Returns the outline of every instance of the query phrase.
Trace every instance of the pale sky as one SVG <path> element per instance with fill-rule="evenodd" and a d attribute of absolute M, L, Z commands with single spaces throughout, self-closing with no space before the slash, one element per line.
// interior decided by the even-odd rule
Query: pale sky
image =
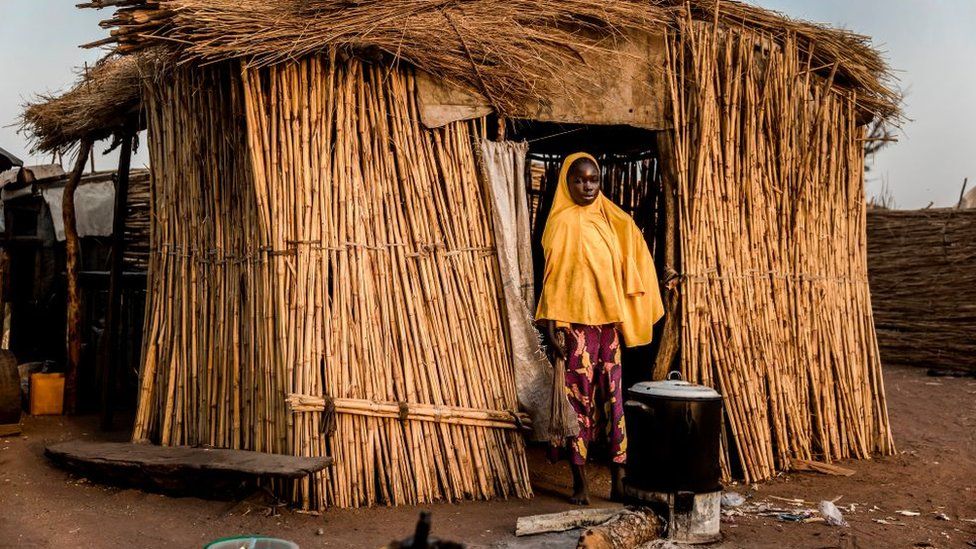
<path fill-rule="evenodd" d="M 911 120 L 905 124 L 899 141 L 878 154 L 869 173 L 868 196 L 876 195 L 886 180 L 899 208 L 920 208 L 932 202 L 937 206 L 951 206 L 957 201 L 963 178 L 970 177 L 976 187 L 976 0 L 755 0 L 759 4 L 798 18 L 827 23 L 872 36 L 876 46 L 883 50 L 907 94 L 905 111 Z M 106 32 L 97 25 L 112 12 L 75 9 L 76 0 L 0 0 L 0 145 L 29 163 L 49 162 L 51 157 L 30 155 L 25 137 L 16 133 L 15 126 L 23 103 L 35 94 L 62 90 L 74 82 L 74 68 L 94 63 L 103 52 L 79 49 L 77 45 L 104 37 Z M 96 158 L 98 169 L 112 169 L 116 161 L 114 155 Z M 144 145 L 132 163 L 138 167 L 148 162 Z M 103 144 L 96 149 L 99 154 L 107 147 Z"/>

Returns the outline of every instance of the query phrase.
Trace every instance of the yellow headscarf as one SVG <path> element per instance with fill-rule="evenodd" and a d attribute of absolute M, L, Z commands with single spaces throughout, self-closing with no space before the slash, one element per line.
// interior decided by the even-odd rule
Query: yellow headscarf
<path fill-rule="evenodd" d="M 663 306 L 653 260 L 642 235 L 630 216 L 600 193 L 594 202 L 585 206 L 576 205 L 570 194 L 567 181 L 568 169 L 578 159 L 587 158 L 598 166 L 595 158 L 585 153 L 576 153 L 567 157 L 563 163 L 553 201 L 542 239 L 545 256 L 545 267 L 542 292 L 535 319 L 589 325 L 618 324 L 626 346 L 631 347 L 651 343 L 653 324 L 663 316 Z"/>

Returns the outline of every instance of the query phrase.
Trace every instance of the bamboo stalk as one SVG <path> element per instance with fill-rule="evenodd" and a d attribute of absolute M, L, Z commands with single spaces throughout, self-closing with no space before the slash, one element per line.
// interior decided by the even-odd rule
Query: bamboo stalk
<path fill-rule="evenodd" d="M 143 380 L 135 436 L 172 444 L 187 440 L 209 440 L 219 445 L 301 455 L 333 455 L 335 467 L 309 480 L 272 486 L 302 507 L 353 506 L 531 495 L 523 443 L 511 411 L 516 409 L 513 373 L 501 325 L 493 238 L 473 159 L 472 123 L 458 123 L 433 132 L 420 127 L 412 74 L 403 70 L 335 62 L 324 57 L 257 71 L 223 66 L 199 70 L 178 70 L 173 80 L 150 85 L 150 146 L 155 167 L 153 249 Z M 325 396 L 336 405 L 334 434 L 321 433 Z M 406 421 L 401 421 L 400 401 L 405 403 Z"/>

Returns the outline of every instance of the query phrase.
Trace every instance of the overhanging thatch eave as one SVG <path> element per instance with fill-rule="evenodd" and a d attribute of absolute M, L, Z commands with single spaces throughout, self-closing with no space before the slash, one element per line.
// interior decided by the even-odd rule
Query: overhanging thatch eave
<path fill-rule="evenodd" d="M 730 30 L 740 29 L 782 41 L 788 32 L 796 37 L 801 50 L 823 74 L 834 74 L 833 85 L 856 96 L 860 109 L 871 117 L 898 118 L 901 100 L 885 60 L 864 35 L 790 18 L 773 11 L 733 0 L 467 0 L 448 2 L 429 0 L 129 0 L 91 0 L 89 7 L 122 6 L 102 25 L 113 29 L 111 36 L 92 45 L 114 44 L 117 53 L 132 53 L 148 47 L 164 46 L 182 63 L 208 63 L 237 59 L 252 67 L 293 61 L 303 56 L 338 50 L 377 50 L 418 67 L 434 75 L 482 93 L 499 112 L 505 113 L 521 102 L 543 98 L 547 80 L 567 70 L 582 49 L 600 47 L 605 38 L 614 39 L 629 30 L 661 32 L 686 18 L 715 23 Z"/>
<path fill-rule="evenodd" d="M 136 131 L 144 129 L 145 123 L 141 110 L 142 79 L 154 76 L 158 68 L 155 63 L 156 56 L 148 51 L 132 56 L 110 56 L 83 71 L 75 85 L 67 91 L 60 94 L 40 95 L 25 106 L 21 119 L 22 130 L 27 133 L 33 151 L 52 152 L 67 152 L 83 139 L 97 140 L 107 138 L 124 131 Z"/>

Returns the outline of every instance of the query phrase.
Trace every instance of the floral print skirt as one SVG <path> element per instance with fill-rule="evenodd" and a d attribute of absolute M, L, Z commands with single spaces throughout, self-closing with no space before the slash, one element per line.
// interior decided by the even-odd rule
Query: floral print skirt
<path fill-rule="evenodd" d="M 606 433 L 610 458 L 614 463 L 621 464 L 626 462 L 627 443 L 623 407 L 622 380 L 619 336 L 615 325 L 594 326 L 573 324 L 565 332 L 567 357 L 565 379 L 565 385 L 569 401 L 577 415 L 579 426 L 579 435 L 568 440 L 571 463 L 578 465 L 586 464 L 589 445 L 602 429 Z"/>

